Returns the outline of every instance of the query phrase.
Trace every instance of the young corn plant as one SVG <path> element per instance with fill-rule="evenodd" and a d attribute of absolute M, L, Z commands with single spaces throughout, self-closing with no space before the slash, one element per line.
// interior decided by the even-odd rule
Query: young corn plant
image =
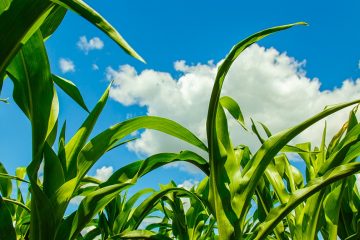
<path fill-rule="evenodd" d="M 185 195 L 177 193 L 171 193 L 164 196 L 161 200 L 156 209 L 161 212 L 163 216 L 162 221 L 158 223 L 154 223 L 147 226 L 145 230 L 152 230 L 157 229 L 164 234 L 167 234 L 168 237 L 172 237 L 176 239 L 187 240 L 193 240 L 197 239 L 201 240 L 210 239 L 214 239 L 216 236 L 215 232 L 216 224 L 214 217 L 210 212 L 207 205 L 205 205 L 209 190 L 208 178 L 206 177 L 199 185 L 189 190 L 194 194 L 192 195 Z M 170 188 L 176 186 L 176 184 L 172 182 L 170 184 L 162 186 L 162 189 Z"/>
<path fill-rule="evenodd" d="M 192 189 L 189 191 L 181 188 L 177 188 L 176 184 L 172 183 L 166 185 L 161 185 L 160 191 L 155 191 L 151 189 L 144 189 L 138 192 L 127 200 L 125 196 L 118 196 L 106 206 L 104 210 L 99 215 L 98 220 L 93 221 L 91 225 L 94 229 L 87 233 L 84 237 L 89 237 L 101 236 L 102 238 L 117 239 L 141 239 L 145 238 L 158 239 L 211 239 L 210 237 L 214 236 L 214 218 L 208 215 L 206 208 L 203 204 L 199 191 L 205 190 L 199 188 L 196 192 Z M 154 219 L 161 220 L 143 227 L 142 225 L 146 219 Z M 185 211 L 181 199 L 189 199 L 191 204 Z M 145 197 L 143 195 L 153 193 L 149 196 L 144 198 L 140 204 L 136 203 L 139 199 Z M 205 224 L 210 221 L 212 224 Z M 206 183 L 202 185 L 206 187 Z"/>
<path fill-rule="evenodd" d="M 359 195 L 353 175 L 360 170 L 360 163 L 356 162 L 359 152 L 359 125 L 353 111 L 348 122 L 326 148 L 324 143 L 312 152 L 309 144 L 294 146 L 307 165 L 306 183 L 305 187 L 299 174 L 281 152 L 286 152 L 287 143 L 308 127 L 329 115 L 344 108 L 360 102 L 359 100 L 333 106 L 294 127 L 271 136 L 263 141 L 260 148 L 253 156 L 245 146 L 234 148 L 230 140 L 225 109 L 244 126 L 244 122 L 239 105 L 229 97 L 220 98 L 223 82 L 234 60 L 250 45 L 273 33 L 304 23 L 298 23 L 267 29 L 251 36 L 235 45 L 218 69 L 209 105 L 207 121 L 207 146 L 188 130 L 171 120 L 149 116 L 131 119 L 113 126 L 87 141 L 108 97 L 109 87 L 74 136 L 65 144 L 65 124 L 60 134 L 57 153 L 53 148 L 57 133 L 59 107 L 54 82 L 88 112 L 87 108 L 75 84 L 51 73 L 44 42 L 57 28 L 68 9 L 77 13 L 102 30 L 128 53 L 137 59 L 143 60 L 108 22 L 81 0 L 8 0 L 0 2 L 0 28 L 4 34 L 0 36 L 1 55 L 0 62 L 0 90 L 6 75 L 14 82 L 14 100 L 31 122 L 32 132 L 32 160 L 26 170 L 30 185 L 31 201 L 24 200 L 18 187 L 17 200 L 11 198 L 11 179 L 15 179 L 18 185 L 24 178 L 24 168 L 15 176 L 8 175 L 5 169 L 1 167 L 0 236 L 9 239 L 78 239 L 85 227 L 97 221 L 106 229 L 112 229 L 104 235 L 115 238 L 155 238 L 159 235 L 149 230 L 137 230 L 142 221 L 162 201 L 172 208 L 162 208 L 169 222 L 172 218 L 172 236 L 184 239 L 196 236 L 207 238 L 216 235 L 192 231 L 197 226 L 191 223 L 192 219 L 187 219 L 179 197 L 189 196 L 194 209 L 197 203 L 209 211 L 208 217 L 214 216 L 220 239 L 253 239 L 276 238 L 315 239 L 319 231 L 326 238 L 342 237 L 354 240 L 359 237 L 358 217 Z M 91 186 L 83 185 L 92 181 L 86 175 L 90 169 L 106 152 L 123 143 L 125 137 L 134 131 L 144 128 L 154 129 L 181 139 L 207 152 L 209 156 L 208 161 L 190 151 L 175 153 L 161 153 L 125 166 L 115 172 L 107 181 Z M 164 165 L 176 161 L 187 161 L 200 168 L 208 177 L 208 194 L 199 198 L 201 194 L 174 187 L 167 187 L 153 194 L 120 221 L 116 227 L 108 215 L 103 215 L 102 211 L 107 207 L 109 212 L 115 211 L 113 216 L 121 216 L 123 209 L 111 210 L 109 204 L 117 199 L 122 191 L 135 184 L 140 177 Z M 71 199 L 80 194 L 85 196 L 77 210 L 66 218 L 65 212 Z M 252 199 L 257 199 L 257 216 L 249 221 Z M 41 182 L 38 177 L 41 162 L 44 162 L 44 178 Z M 344 216 L 351 216 L 351 224 L 346 224 Z M 284 184 L 284 179 L 290 185 L 287 189 Z M 163 225 L 160 232 L 167 230 Z"/>
<path fill-rule="evenodd" d="M 235 59 L 250 45 L 272 33 L 287 29 L 296 25 L 304 25 L 304 23 L 297 23 L 288 25 L 267 29 L 249 37 L 235 45 L 218 69 L 209 105 L 207 124 L 207 131 L 210 173 L 209 178 L 210 185 L 209 192 L 209 203 L 216 218 L 220 239 L 244 239 L 245 235 L 246 218 L 249 212 L 251 201 L 255 195 L 261 195 L 256 191 L 261 191 L 261 182 L 266 178 L 270 185 L 279 192 L 283 191 L 276 181 L 272 180 L 274 174 L 280 175 L 274 165 L 274 160 L 293 138 L 318 121 L 335 112 L 352 105 L 358 104 L 360 100 L 328 107 L 324 111 L 293 127 L 273 135 L 263 142 L 261 147 L 254 155 L 240 154 L 235 150 L 230 139 L 227 124 L 227 118 L 223 109 L 227 109 L 243 126 L 243 118 L 239 106 L 230 98 L 220 99 L 221 89 L 227 73 Z M 264 239 L 271 233 L 277 238 L 281 238 L 281 230 L 285 226 L 279 226 L 285 217 L 295 209 L 302 202 L 312 198 L 317 198 L 317 194 L 321 194 L 330 184 L 352 175 L 360 170 L 360 163 L 350 161 L 355 159 L 350 149 L 358 143 L 359 132 L 353 131 L 351 135 L 340 144 L 333 156 L 334 160 L 328 160 L 320 169 L 317 175 L 303 187 L 288 194 L 281 196 L 280 206 L 269 208 L 274 204 L 260 206 L 267 210 L 265 219 L 258 225 L 254 233 L 247 237 L 251 239 Z M 315 235 L 304 234 L 307 238 Z M 290 173 L 294 170 L 290 166 Z M 310 207 L 315 210 L 314 204 Z"/>

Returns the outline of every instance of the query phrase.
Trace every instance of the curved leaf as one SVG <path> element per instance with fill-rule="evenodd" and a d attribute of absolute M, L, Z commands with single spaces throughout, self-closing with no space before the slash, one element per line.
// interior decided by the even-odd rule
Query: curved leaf
<path fill-rule="evenodd" d="M 231 198 L 229 194 L 219 197 L 219 192 L 225 191 L 223 187 L 219 186 L 219 182 L 221 182 L 227 178 L 223 170 L 220 170 L 224 164 L 224 161 L 227 157 L 222 148 L 218 138 L 218 134 L 223 134 L 217 130 L 217 117 L 220 95 L 224 80 L 232 64 L 242 51 L 244 51 L 247 47 L 272 33 L 287 29 L 297 25 L 303 25 L 306 23 L 294 23 L 296 24 L 291 24 L 267 29 L 259 32 L 249 37 L 235 45 L 220 66 L 218 70 L 210 99 L 206 126 L 209 151 L 209 161 L 211 173 L 210 174 L 210 196 L 213 207 L 216 212 L 216 217 L 218 221 L 220 237 L 225 239 L 230 238 L 237 238 L 241 237 L 241 233 L 236 237 L 235 229 L 229 221 L 229 218 L 238 218 L 230 214 L 233 211 L 228 211 L 231 206 L 229 202 Z M 234 206 L 236 212 L 241 211 L 245 216 L 245 209 L 239 208 Z M 235 199 L 244 206 L 248 206 L 248 201 L 243 202 L 239 199 Z M 234 189 L 232 192 L 242 192 Z M 256 183 L 252 187 L 256 188 Z M 239 227 L 235 226 L 236 230 Z"/>
<path fill-rule="evenodd" d="M 52 77 L 53 81 L 69 96 L 80 106 L 86 111 L 89 112 L 89 111 L 86 105 L 80 92 L 77 87 L 74 83 L 59 76 L 53 74 Z"/>
<path fill-rule="evenodd" d="M 70 140 L 66 145 L 64 151 L 65 151 L 66 167 L 66 179 L 71 179 L 76 176 L 78 166 L 77 161 L 78 154 L 85 144 L 93 129 L 97 120 L 103 109 L 107 101 L 109 94 L 110 84 L 103 94 L 94 108 L 90 113 L 86 119 L 76 133 Z"/>
<path fill-rule="evenodd" d="M 5 204 L 2 197 L 0 195 L 0 223 L 1 221 L 0 228 L 0 233 L 1 239 L 10 240 L 16 240 L 16 233 L 13 224 L 12 218 L 9 210 Z"/>
<path fill-rule="evenodd" d="M 203 142 L 187 129 L 175 122 L 164 118 L 152 116 L 142 116 L 119 123 L 100 133 L 82 148 L 78 156 L 79 176 L 84 176 L 94 163 L 117 142 L 126 136 L 133 132 L 143 128 L 161 131 L 162 132 L 171 135 L 191 144 L 205 151 L 208 149 Z"/>
<path fill-rule="evenodd" d="M 39 29 L 54 5 L 50 1 L 38 0 L 27 1 L 19 0 L 13 0 L 7 10 L 0 14 L 0 28 L 2 33 L 0 36 L 1 56 L 0 61 L 0 78 L 2 80 L 7 66 L 23 44 Z"/>
<path fill-rule="evenodd" d="M 42 33 L 43 37 L 45 41 L 52 35 L 59 26 L 66 14 L 67 10 L 67 9 L 61 6 L 57 5 L 55 6 L 54 6 L 49 14 L 46 18 L 42 25 L 41 25 L 40 29 Z"/>
<path fill-rule="evenodd" d="M 145 62 L 143 58 L 134 51 L 131 47 L 122 37 L 115 29 L 111 24 L 107 22 L 104 18 L 87 4 L 81 0 L 50 0 L 78 14 L 93 24 L 106 34 L 112 39 L 127 53 L 140 61 Z"/>
<path fill-rule="evenodd" d="M 246 130 L 246 128 L 244 118 L 239 105 L 238 104 L 235 100 L 228 96 L 224 96 L 220 98 L 220 104 L 221 104 L 223 108 L 227 109 L 229 112 L 240 125 Z"/>
<path fill-rule="evenodd" d="M 257 234 L 255 239 L 264 239 L 280 221 L 303 201 L 326 187 L 332 183 L 345 178 L 359 171 L 360 171 L 360 163 L 356 162 L 342 165 L 328 171 L 323 177 L 319 177 L 311 181 L 307 186 L 302 189 L 298 190 L 292 194 L 287 204 L 284 204 L 271 210 L 265 222 L 259 225 Z"/>
<path fill-rule="evenodd" d="M 110 237 L 109 239 L 145 239 L 164 240 L 171 240 L 172 238 L 162 235 L 156 233 L 148 230 L 135 230 L 131 231 L 128 231 L 124 233 Z"/>

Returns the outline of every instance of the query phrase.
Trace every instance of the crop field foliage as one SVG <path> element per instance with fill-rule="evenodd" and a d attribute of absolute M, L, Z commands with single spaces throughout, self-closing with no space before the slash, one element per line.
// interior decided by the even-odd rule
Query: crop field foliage
<path fill-rule="evenodd" d="M 232 47 L 217 71 L 208 108 L 206 127 L 207 142 L 203 142 L 193 133 L 173 120 L 155 116 L 143 116 L 132 118 L 109 127 L 90 139 L 92 131 L 107 101 L 111 84 L 107 87 L 95 106 L 90 109 L 84 101 L 82 95 L 74 83 L 52 73 L 44 42 L 56 31 L 67 11 L 73 11 L 101 30 L 128 54 L 144 63 L 143 58 L 128 44 L 111 24 L 82 0 L 0 0 L 0 91 L 4 81 L 13 81 L 13 100 L 31 123 L 32 143 L 32 159 L 27 166 L 18 167 L 15 173 L 8 173 L 5 162 L 0 163 L 0 239 L 64 240 L 71 239 L 179 239 L 183 240 L 232 239 L 360 239 L 360 197 L 355 175 L 360 171 L 360 163 L 356 160 L 360 154 L 360 125 L 356 116 L 360 100 L 328 106 L 324 106 L 324 110 L 295 126 L 277 133 L 272 133 L 264 123 L 245 123 L 240 106 L 232 97 L 221 95 L 222 87 L 232 63 L 247 47 L 268 36 L 290 28 L 307 24 L 302 22 L 269 28 L 256 33 L 240 41 Z M 157 130 L 194 146 L 204 153 L 200 155 L 184 148 L 182 152 L 163 152 L 118 168 L 105 182 L 87 175 L 92 166 L 108 152 L 127 143 L 127 136 L 140 129 Z M 126 193 L 141 177 L 171 163 L 181 161 L 190 163 L 202 171 L 206 176 L 200 183 L 189 190 L 179 187 L 174 182 L 160 183 L 160 190 L 143 189 L 130 196 Z M 315 146 L 309 142 L 290 144 L 293 139 L 309 127 L 328 116 L 352 105 L 347 122 L 339 124 L 337 133 L 326 142 L 327 130 L 324 126 L 321 145 Z M 59 104 L 56 89 L 61 90 L 89 114 L 73 136 L 66 136 L 66 123 L 58 122 Z M 243 129 L 254 133 L 262 146 L 252 153 L 247 145 L 233 146 L 228 128 L 228 117 L 234 118 Z M 294 166 L 287 156 L 295 155 L 300 157 L 307 167 L 304 173 Z M 67 211 L 70 201 L 79 196 L 83 197 L 77 209 L 68 216 Z M 28 189 L 24 198 L 20 185 L 26 185 Z M 8 100 L 0 98 L 0 111 Z M 43 178 L 39 179 L 39 170 L 43 163 Z M 156 222 L 145 225 L 141 223 L 154 219 Z"/>

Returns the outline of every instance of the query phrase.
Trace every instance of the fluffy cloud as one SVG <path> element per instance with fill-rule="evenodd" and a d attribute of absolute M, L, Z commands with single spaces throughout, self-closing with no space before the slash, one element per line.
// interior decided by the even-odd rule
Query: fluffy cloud
<path fill-rule="evenodd" d="M 104 166 L 102 168 L 98 169 L 96 169 L 96 174 L 97 175 L 93 176 L 101 181 L 105 181 L 112 175 L 113 171 L 113 167 L 111 166 L 108 167 Z"/>
<path fill-rule="evenodd" d="M 189 180 L 185 180 L 183 183 L 179 184 L 178 183 L 178 187 L 183 188 L 187 190 L 189 190 L 193 187 L 198 185 L 199 183 L 199 181 L 192 179 L 187 179 Z"/>
<path fill-rule="evenodd" d="M 60 58 L 59 62 L 59 66 L 62 73 L 73 72 L 75 72 L 75 66 L 72 60 L 68 59 Z"/>
<path fill-rule="evenodd" d="M 340 87 L 324 91 L 320 90 L 321 82 L 316 78 L 311 79 L 307 77 L 304 68 L 306 62 L 300 62 L 284 53 L 280 53 L 274 48 L 266 49 L 255 44 L 245 51 L 234 63 L 228 75 L 223 88 L 222 95 L 232 96 L 240 105 L 249 127 L 249 117 L 266 124 L 273 133 L 290 127 L 321 111 L 327 105 L 349 101 L 360 97 L 360 79 L 352 80 L 345 80 Z M 219 63 L 210 62 L 203 64 L 189 65 L 184 61 L 178 61 L 173 65 L 176 71 L 180 72 L 180 77 L 176 79 L 168 73 L 147 69 L 138 74 L 133 67 L 126 65 L 120 66 L 118 70 L 107 68 L 107 78 L 115 81 L 109 96 L 126 106 L 135 105 L 147 107 L 147 115 L 155 115 L 173 119 L 189 129 L 206 143 L 206 133 L 205 128 L 207 112 L 211 90 Z M 145 130 L 139 139 L 128 144 L 129 149 L 139 154 L 148 155 L 164 151 L 177 151 L 190 148 L 187 144 L 158 132 Z M 243 131 L 234 121 L 230 119 L 229 126 L 234 145 L 241 144 L 249 145 L 254 151 L 259 145 L 254 135 Z M 294 142 L 311 141 L 318 143 L 324 126 L 324 122 L 320 122 L 301 134 Z M 328 137 L 339 129 L 348 116 L 348 110 L 343 111 L 327 118 Z"/>
<path fill-rule="evenodd" d="M 85 54 L 88 54 L 89 51 L 94 50 L 99 50 L 103 48 L 104 47 L 104 43 L 103 42 L 100 38 L 96 37 L 92 38 L 89 40 L 88 41 L 86 36 L 81 36 L 78 42 L 77 41 L 77 45 L 81 51 L 82 50 Z"/>

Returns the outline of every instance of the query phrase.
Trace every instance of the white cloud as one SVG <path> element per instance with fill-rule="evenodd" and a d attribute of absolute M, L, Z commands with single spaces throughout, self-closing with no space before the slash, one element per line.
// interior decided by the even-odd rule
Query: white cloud
<path fill-rule="evenodd" d="M 77 45 L 81 51 L 82 50 L 85 54 L 88 54 L 89 51 L 94 50 L 99 50 L 103 48 L 104 47 L 104 43 L 103 42 L 100 38 L 96 37 L 92 38 L 88 41 L 86 36 L 82 36 L 79 38 L 79 42 L 78 40 Z"/>
<path fill-rule="evenodd" d="M 99 179 L 101 181 L 105 181 L 112 175 L 113 171 L 113 167 L 111 166 L 108 167 L 104 166 L 102 168 L 98 169 L 96 169 L 96 175 L 93 177 Z"/>
<path fill-rule="evenodd" d="M 92 64 L 92 69 L 95 71 L 99 70 L 99 66 L 96 64 Z"/>
<path fill-rule="evenodd" d="M 73 72 L 75 72 L 75 66 L 72 60 L 68 59 L 60 58 L 59 62 L 59 66 L 62 73 Z"/>
<path fill-rule="evenodd" d="M 199 183 L 199 181 L 192 179 L 188 179 L 183 182 L 184 183 L 178 184 L 179 189 L 180 188 L 185 188 L 183 189 L 189 190 L 193 187 L 198 185 Z"/>
<path fill-rule="evenodd" d="M 307 77 L 304 68 L 306 62 L 300 62 L 284 53 L 280 53 L 274 48 L 266 49 L 255 44 L 245 51 L 234 63 L 225 82 L 222 94 L 232 96 L 240 105 L 249 127 L 249 117 L 266 124 L 274 133 L 292 126 L 319 112 L 327 105 L 349 101 L 360 97 L 360 79 L 352 80 L 345 80 L 340 87 L 324 91 L 320 90 L 321 82 L 316 78 L 311 79 Z M 210 94 L 219 63 L 209 62 L 205 64 L 187 65 L 185 61 L 176 61 L 173 67 L 182 74 L 177 80 L 168 73 L 151 70 L 145 70 L 138 74 L 133 67 L 126 65 L 120 66 L 118 70 L 107 68 L 107 79 L 115 80 L 109 96 L 126 106 L 135 105 L 147 107 L 147 115 L 155 115 L 173 119 L 189 129 L 206 143 L 206 136 L 205 126 Z M 179 151 L 185 149 L 189 149 L 189 145 L 159 132 L 145 130 L 139 139 L 128 144 L 129 149 L 139 154 L 149 155 L 160 152 Z M 259 145 L 254 135 L 243 131 L 234 120 L 229 120 L 229 126 L 234 145 L 245 144 L 250 146 L 254 151 Z M 318 143 L 324 126 L 324 122 L 320 122 L 304 132 L 297 138 L 295 142 L 314 141 Z M 348 116 L 348 111 L 346 110 L 327 118 L 328 136 L 337 131 Z"/>

